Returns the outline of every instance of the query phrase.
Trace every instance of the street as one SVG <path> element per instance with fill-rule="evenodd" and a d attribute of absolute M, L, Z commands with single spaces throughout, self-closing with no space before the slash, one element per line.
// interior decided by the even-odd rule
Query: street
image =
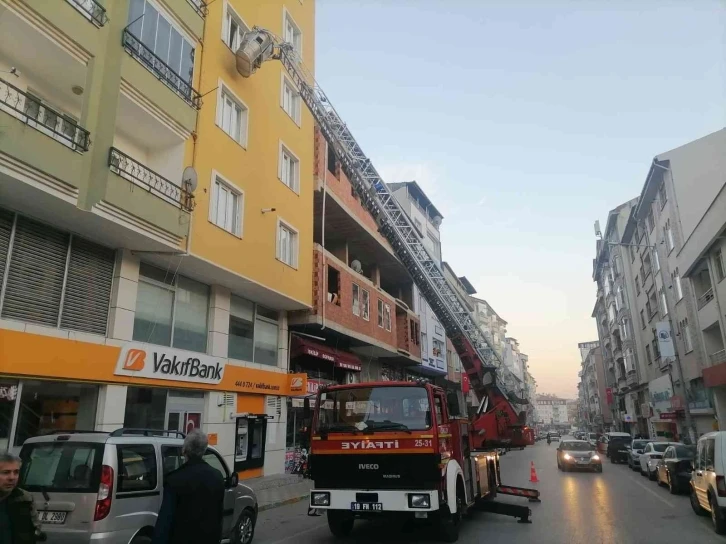
<path fill-rule="evenodd" d="M 542 503 L 531 503 L 533 523 L 529 525 L 518 524 L 516 519 L 487 513 L 475 512 L 462 524 L 459 542 L 466 544 L 483 542 L 509 544 L 530 542 L 560 544 L 604 543 L 635 544 L 643 543 L 676 544 L 695 542 L 702 544 L 725 542 L 711 528 L 710 518 L 697 516 L 692 512 L 687 495 L 676 496 L 623 465 L 614 465 L 605 459 L 603 473 L 573 472 L 563 473 L 557 470 L 555 457 L 556 441 L 549 445 L 543 441 L 522 451 L 512 451 L 502 457 L 502 479 L 505 484 L 529 487 L 530 461 L 534 461 L 540 482 L 536 486 L 542 493 Z M 325 517 L 307 517 L 307 502 L 303 502 L 263 512 L 258 521 L 254 544 L 333 543 L 336 539 L 329 533 Z M 357 521 L 349 542 L 367 543 L 382 542 L 435 542 L 431 526 L 417 525 L 410 533 L 375 522 Z M 529 504 L 524 500 L 501 496 L 501 500 Z"/>

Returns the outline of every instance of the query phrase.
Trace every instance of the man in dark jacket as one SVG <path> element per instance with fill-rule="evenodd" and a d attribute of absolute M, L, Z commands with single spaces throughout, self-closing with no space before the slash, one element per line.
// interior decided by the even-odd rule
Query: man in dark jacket
<path fill-rule="evenodd" d="M 225 483 L 223 476 L 203 460 L 208 444 L 206 435 L 197 428 L 185 437 L 182 452 L 186 460 L 182 466 L 166 475 L 163 498 L 153 537 L 153 544 L 219 544 L 221 537 Z"/>
<path fill-rule="evenodd" d="M 34 544 L 45 540 L 34 504 L 32 495 L 17 487 L 21 464 L 21 459 L 11 453 L 0 453 L 0 544 Z"/>

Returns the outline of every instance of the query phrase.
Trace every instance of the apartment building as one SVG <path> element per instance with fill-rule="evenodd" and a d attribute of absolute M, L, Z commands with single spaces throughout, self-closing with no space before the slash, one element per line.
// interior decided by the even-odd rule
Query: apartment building
<path fill-rule="evenodd" d="M 476 297 L 469 296 L 471 303 L 474 307 L 474 319 L 477 324 L 484 332 L 485 336 L 492 346 L 501 356 L 504 352 L 506 343 L 507 322 L 501 318 L 487 301 Z"/>
<path fill-rule="evenodd" d="M 611 430 L 613 425 L 613 416 L 610 407 L 612 400 L 608 394 L 605 378 L 605 368 L 601 348 L 598 342 L 579 343 L 581 353 L 585 350 L 581 365 L 579 391 L 581 406 L 585 408 L 581 414 L 584 424 L 590 432 L 605 432 Z M 587 349 L 584 344 L 591 346 Z"/>
<path fill-rule="evenodd" d="M 314 2 L 254 1 L 123 0 L 1 1 L 0 30 L 0 343 L 3 347 L 0 363 L 0 447 L 18 448 L 27 437 L 57 429 L 110 430 L 125 426 L 187 431 L 200 426 L 232 467 L 244 477 L 284 472 L 287 397 L 305 394 L 305 375 L 288 374 L 288 313 L 312 307 L 314 125 L 280 66 L 273 63 L 248 80 L 235 72 L 235 51 L 244 28 L 263 25 L 293 44 L 304 62 L 312 69 L 314 50 Z"/>
<path fill-rule="evenodd" d="M 542 425 L 562 428 L 569 427 L 570 424 L 568 415 L 567 400 L 550 395 L 541 395 L 536 398 L 537 411 L 539 418 L 539 423 Z"/>

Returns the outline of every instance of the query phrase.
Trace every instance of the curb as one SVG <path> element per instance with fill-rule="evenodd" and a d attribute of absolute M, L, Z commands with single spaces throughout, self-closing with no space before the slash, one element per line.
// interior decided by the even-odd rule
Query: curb
<path fill-rule="evenodd" d="M 275 502 L 259 507 L 258 510 L 259 513 L 272 509 L 279 507 L 285 506 L 296 503 L 309 498 L 309 494 L 307 494 L 302 496 Z"/>

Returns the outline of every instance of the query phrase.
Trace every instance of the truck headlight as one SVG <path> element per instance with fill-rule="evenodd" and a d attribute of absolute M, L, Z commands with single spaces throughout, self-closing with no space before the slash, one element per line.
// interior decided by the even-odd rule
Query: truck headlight
<path fill-rule="evenodd" d="M 410 508 L 430 508 L 431 504 L 430 495 L 428 494 L 408 494 L 408 503 Z"/>
<path fill-rule="evenodd" d="M 311 492 L 311 506 L 330 506 L 330 492 Z"/>

